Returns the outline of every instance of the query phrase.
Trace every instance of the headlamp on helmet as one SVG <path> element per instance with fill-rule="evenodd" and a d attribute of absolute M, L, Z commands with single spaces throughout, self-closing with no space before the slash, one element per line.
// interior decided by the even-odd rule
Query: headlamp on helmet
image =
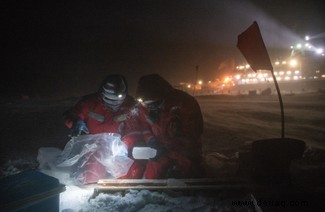
<path fill-rule="evenodd" d="M 127 85 L 125 80 L 124 77 L 117 75 L 113 75 L 108 77 L 107 77 L 103 84 L 102 83 L 101 92 L 101 97 L 104 102 L 105 106 L 109 108 L 114 111 L 118 110 L 120 106 L 121 106 L 125 99 L 127 94 Z"/>

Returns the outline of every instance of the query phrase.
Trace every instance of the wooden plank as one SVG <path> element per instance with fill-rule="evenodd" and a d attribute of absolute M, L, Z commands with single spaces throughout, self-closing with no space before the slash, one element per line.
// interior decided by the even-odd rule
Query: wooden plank
<path fill-rule="evenodd" d="M 152 180 L 146 179 L 100 179 L 97 183 L 97 185 L 104 186 L 119 186 L 117 187 L 132 186 L 142 185 L 155 186 L 153 185 L 160 186 L 166 186 L 167 184 L 167 179 L 156 179 Z"/>
<path fill-rule="evenodd" d="M 115 191 L 136 190 L 157 190 L 155 191 L 164 190 L 244 190 L 248 189 L 247 190 L 251 189 L 251 186 L 247 185 L 240 184 L 238 185 L 204 185 L 186 186 L 188 185 L 182 186 L 148 186 L 144 185 L 132 186 L 96 186 L 95 191 L 99 192 L 104 191 L 102 192 L 109 191 Z"/>
<path fill-rule="evenodd" d="M 106 192 L 123 191 L 132 189 L 137 190 L 154 190 L 158 191 L 167 190 L 190 190 L 194 191 L 201 190 L 252 190 L 253 186 L 244 182 L 230 182 L 223 180 L 211 178 L 191 179 L 176 179 L 170 178 L 168 179 L 103 179 L 99 180 L 95 189 L 95 193 Z"/>
<path fill-rule="evenodd" d="M 141 185 L 146 186 L 182 186 L 187 185 L 185 186 L 204 185 L 209 185 L 230 184 L 239 183 L 243 183 L 245 182 L 237 181 L 231 181 L 231 182 L 223 180 L 213 178 L 209 178 L 187 179 L 179 179 L 170 178 L 166 179 L 100 179 L 97 183 L 97 185 L 102 186 L 121 186 L 119 187 L 128 186 L 137 186 Z"/>

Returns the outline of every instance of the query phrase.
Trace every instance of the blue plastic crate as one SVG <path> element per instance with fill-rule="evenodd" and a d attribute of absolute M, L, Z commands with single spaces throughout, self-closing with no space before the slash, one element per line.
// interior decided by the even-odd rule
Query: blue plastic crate
<path fill-rule="evenodd" d="M 49 212 L 55 212 L 59 211 L 60 197 L 59 193 L 65 191 L 65 186 L 59 183 L 59 180 L 53 177 L 47 175 L 38 171 L 27 171 L 14 175 L 8 176 L 4 178 L 0 179 L 0 207 L 1 211 L 13 211 L 36 212 L 46 211 Z"/>

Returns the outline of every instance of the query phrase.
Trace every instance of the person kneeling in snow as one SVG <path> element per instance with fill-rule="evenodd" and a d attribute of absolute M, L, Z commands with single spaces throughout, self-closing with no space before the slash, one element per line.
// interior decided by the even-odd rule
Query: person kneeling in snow
<path fill-rule="evenodd" d="M 126 80 L 123 75 L 108 75 L 103 81 L 98 92 L 85 96 L 73 107 L 64 113 L 64 121 L 66 126 L 71 129 L 71 138 L 83 134 L 116 133 L 121 135 L 121 139 L 126 145 L 130 152 L 135 145 L 141 144 L 143 138 L 139 126 L 138 114 L 135 107 L 136 101 L 128 93 L 128 89 Z M 94 183 L 98 181 L 98 179 L 107 177 L 106 174 L 106 169 L 104 165 L 98 161 L 98 156 L 95 154 L 102 154 L 99 152 L 95 152 L 92 156 L 86 159 L 88 161 L 82 161 L 83 170 L 80 174 L 77 170 L 78 176 L 74 177 L 80 180 L 82 184 Z M 135 160 L 129 170 L 126 176 L 120 178 L 142 178 L 145 166 L 144 161 L 139 160 Z"/>
<path fill-rule="evenodd" d="M 141 103 L 139 107 L 140 116 L 142 121 L 144 135 L 148 141 L 147 145 L 157 150 L 157 156 L 147 162 L 144 177 L 149 179 L 168 178 L 200 178 L 204 177 L 204 169 L 201 151 L 201 144 L 200 137 L 203 132 L 203 120 L 200 107 L 194 97 L 180 90 L 174 88 L 164 79 L 159 75 L 155 74 L 151 74 L 142 77 L 139 79 L 136 92 L 136 97 Z"/>

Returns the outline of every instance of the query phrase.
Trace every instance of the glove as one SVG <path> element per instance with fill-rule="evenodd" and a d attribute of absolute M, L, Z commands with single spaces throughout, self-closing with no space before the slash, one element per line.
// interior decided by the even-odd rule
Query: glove
<path fill-rule="evenodd" d="M 146 145 L 145 143 L 141 141 L 139 141 L 135 142 L 131 147 L 128 147 L 128 157 L 132 159 L 134 159 L 133 156 L 133 148 L 136 147 L 145 147 Z M 122 139 L 123 142 L 128 146 L 129 146 L 126 141 Z"/>
<path fill-rule="evenodd" d="M 79 120 L 75 122 L 74 122 L 72 127 L 70 135 L 71 137 L 80 136 L 82 134 L 89 134 L 89 131 L 87 127 L 85 122 L 83 120 Z"/>
<path fill-rule="evenodd" d="M 150 159 L 151 160 L 155 161 L 159 159 L 166 151 L 166 149 L 163 145 L 159 140 L 160 139 L 154 138 L 150 139 L 147 143 L 147 146 L 152 148 L 156 150 L 157 152 L 155 157 Z"/>

